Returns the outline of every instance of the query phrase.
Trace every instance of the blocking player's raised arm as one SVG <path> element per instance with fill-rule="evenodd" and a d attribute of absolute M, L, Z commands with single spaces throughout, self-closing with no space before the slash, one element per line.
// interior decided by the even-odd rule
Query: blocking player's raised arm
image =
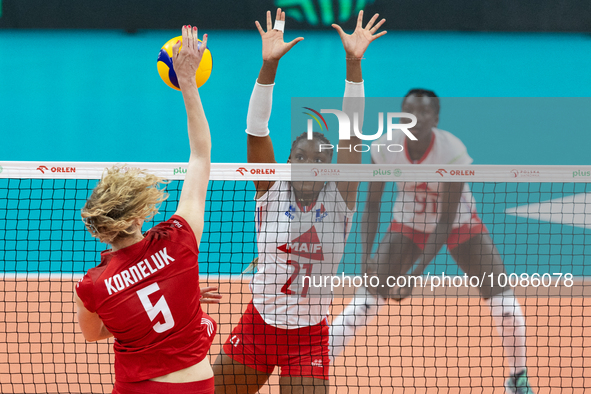
<path fill-rule="evenodd" d="M 363 11 L 359 11 L 356 28 L 352 34 L 346 34 L 340 26 L 335 24 L 332 25 L 337 31 L 341 39 L 345 52 L 346 66 L 346 83 L 343 104 L 343 111 L 349 116 L 350 124 L 349 139 L 339 139 L 337 163 L 342 164 L 361 164 L 362 153 L 353 148 L 362 142 L 354 132 L 362 133 L 364 109 L 364 86 L 361 63 L 366 50 L 371 42 L 384 35 L 385 31 L 377 33 L 378 28 L 385 22 L 385 18 L 376 23 L 379 15 L 375 14 L 364 28 L 363 23 Z M 337 186 L 340 192 L 350 209 L 354 209 L 357 195 L 358 182 L 340 182 Z"/>
<path fill-rule="evenodd" d="M 371 255 L 380 220 L 381 201 L 385 185 L 385 182 L 369 182 L 368 185 L 367 198 L 362 218 L 361 229 L 361 235 L 363 259 L 363 263 L 365 264 Z"/>
<path fill-rule="evenodd" d="M 258 21 L 254 22 L 261 36 L 262 44 L 262 57 L 263 63 L 256 82 L 250 99 L 247 117 L 247 155 L 249 163 L 276 163 L 272 142 L 269 134 L 268 123 L 271 115 L 273 91 L 279 60 L 296 44 L 304 38 L 299 37 L 288 43 L 284 42 L 283 33 L 285 21 L 285 13 L 279 8 L 276 14 L 275 28 L 272 24 L 271 12 L 267 11 L 266 19 L 267 31 L 263 29 Z M 272 186 L 274 182 L 259 181 L 255 183 L 258 197 L 263 194 Z"/>
<path fill-rule="evenodd" d="M 176 213 L 185 219 L 191 227 L 196 237 L 197 242 L 199 246 L 204 224 L 205 203 L 210 171 L 211 157 L 211 140 L 209 126 L 202 105 L 195 79 L 195 74 L 207 45 L 207 35 L 204 36 L 202 45 L 198 46 L 197 27 L 184 26 L 182 31 L 183 47 L 180 51 L 180 42 L 173 47 L 173 62 L 183 96 L 187 113 L 187 117 L 190 152 L 188 168 Z"/>

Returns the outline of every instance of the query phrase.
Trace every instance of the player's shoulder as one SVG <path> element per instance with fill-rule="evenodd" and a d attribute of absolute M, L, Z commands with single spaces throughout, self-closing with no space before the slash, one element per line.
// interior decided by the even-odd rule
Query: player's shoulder
<path fill-rule="evenodd" d="M 471 164 L 473 161 L 469 155 L 466 147 L 460 139 L 449 131 L 434 128 L 433 131 L 435 139 L 436 151 L 435 156 L 437 157 L 437 161 L 443 164 Z"/>
<path fill-rule="evenodd" d="M 182 216 L 175 214 L 169 219 L 158 224 L 148 231 L 146 235 L 150 244 L 159 241 L 168 241 L 176 243 L 181 243 L 196 249 L 197 245 L 194 233 L 189 224 Z"/>
<path fill-rule="evenodd" d="M 190 227 L 187 221 L 181 216 L 175 214 L 169 219 L 158 224 L 148 231 L 147 235 L 163 234 L 168 236 L 172 233 L 180 230 L 183 231 L 190 231 Z"/>
<path fill-rule="evenodd" d="M 432 128 L 433 132 L 435 135 L 435 143 L 438 145 L 444 145 L 450 147 L 456 147 L 466 149 L 465 144 L 456 136 L 448 131 L 436 128 Z"/>
<path fill-rule="evenodd" d="M 370 152 L 373 163 L 378 164 L 404 164 L 404 158 L 405 156 L 403 152 L 405 148 L 405 141 L 406 135 L 402 132 L 398 131 L 394 131 L 391 136 L 393 138 L 389 139 L 387 133 L 385 133 L 378 139 L 371 143 L 371 147 Z"/>
<path fill-rule="evenodd" d="M 286 181 L 276 181 L 263 195 L 257 198 L 255 194 L 255 199 L 257 206 L 267 205 L 273 202 L 278 203 L 276 202 L 290 201 L 291 186 L 290 182 Z"/>

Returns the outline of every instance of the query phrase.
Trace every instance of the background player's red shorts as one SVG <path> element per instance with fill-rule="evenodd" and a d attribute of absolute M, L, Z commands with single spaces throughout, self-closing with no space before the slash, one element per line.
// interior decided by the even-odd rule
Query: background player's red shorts
<path fill-rule="evenodd" d="M 184 383 L 170 383 L 150 381 L 132 382 L 116 382 L 112 394 L 143 394 L 147 393 L 168 394 L 214 394 L 215 389 L 214 382 L 214 377 L 203 381 Z"/>
<path fill-rule="evenodd" d="M 267 374 L 272 373 L 275 366 L 280 366 L 280 376 L 295 376 L 310 377 L 328 380 L 329 368 L 328 346 L 329 342 L 329 328 L 325 319 L 318 325 L 289 330 L 277 328 L 266 323 L 256 309 L 251 301 L 237 326 L 233 330 L 223 347 L 224 352 L 235 361 Z"/>
<path fill-rule="evenodd" d="M 463 224 L 459 227 L 452 230 L 446 242 L 448 250 L 452 250 L 461 244 L 467 241 L 477 234 L 488 233 L 485 225 L 481 221 L 479 217 L 476 214 L 472 216 L 470 223 Z M 393 220 L 389 228 L 389 232 L 396 232 L 401 233 L 406 237 L 410 239 L 423 251 L 430 235 L 431 234 L 418 231 L 397 221 Z"/>

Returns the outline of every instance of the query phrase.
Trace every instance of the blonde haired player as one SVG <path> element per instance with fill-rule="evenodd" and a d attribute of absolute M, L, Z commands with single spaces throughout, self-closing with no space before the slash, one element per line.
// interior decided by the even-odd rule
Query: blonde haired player
<path fill-rule="evenodd" d="M 100 241 L 111 245 L 111 249 L 101 252 L 101 264 L 89 270 L 77 285 L 75 295 L 79 325 L 86 340 L 93 341 L 115 337 L 115 385 L 112 393 L 172 393 L 212 394 L 214 389 L 213 372 L 207 356 L 216 330 L 215 322 L 201 309 L 201 302 L 216 302 L 220 297 L 209 293 L 215 288 L 198 289 L 199 273 L 198 258 L 200 241 L 204 226 L 204 212 L 210 165 L 210 133 L 195 80 L 195 74 L 207 44 L 207 34 L 198 49 L 197 27 L 184 26 L 182 30 L 182 51 L 179 42 L 174 46 L 173 62 L 187 110 L 190 153 L 188 168 L 176 212 L 170 219 L 159 224 L 145 234 L 141 232 L 142 224 L 157 214 L 157 205 L 167 197 L 159 187 L 163 180 L 144 171 L 112 168 L 107 171 L 84 206 L 82 213 L 87 229 Z"/>
<path fill-rule="evenodd" d="M 256 185 L 256 220 L 258 232 L 257 239 L 259 259 L 256 272 L 251 283 L 253 298 L 239 322 L 230 335 L 214 365 L 217 393 L 255 393 L 264 385 L 276 366 L 280 367 L 280 393 L 326 393 L 328 385 L 328 327 L 326 321 L 332 299 L 332 294 L 312 294 L 305 281 L 299 282 L 303 275 L 336 274 L 350 229 L 356 203 L 358 182 L 280 182 L 258 181 Z M 251 97 L 247 117 L 248 159 L 249 163 L 276 163 L 273 147 L 267 126 L 271 111 L 272 93 L 278 62 L 302 37 L 285 44 L 283 37 L 284 14 L 278 8 L 275 28 L 272 28 L 271 12 L 267 12 L 267 32 L 256 22 L 263 42 L 263 65 Z M 359 106 L 364 95 L 361 68 L 361 59 L 370 43 L 386 32 L 376 33 L 384 20 L 377 22 L 377 13 L 363 29 L 361 11 L 354 33 L 346 35 L 338 25 L 332 25 L 339 33 L 346 53 L 347 77 L 343 107 L 344 112 L 364 112 Z M 321 133 L 314 133 L 313 139 L 308 140 L 305 133 L 294 141 L 289 158 L 289 163 L 331 163 L 332 151 L 319 151 L 320 144 L 328 142 Z M 361 153 L 346 149 L 360 142 L 356 136 L 340 142 L 337 163 L 361 163 Z"/>
<path fill-rule="evenodd" d="M 477 214 L 474 200 L 467 184 L 460 182 L 398 182 L 393 219 L 388 232 L 383 238 L 372 261 L 370 257 L 378 227 L 381 201 L 384 188 L 384 182 L 371 182 L 369 188 L 362 224 L 363 260 L 384 284 L 389 276 L 406 275 L 418 260 L 411 276 L 420 276 L 445 243 L 451 255 L 461 269 L 469 276 L 485 277 L 485 281 L 480 288 L 481 296 L 490 308 L 493 320 L 501 337 L 510 373 L 505 385 L 508 394 L 533 394 L 526 374 L 525 320 L 521 307 L 512 290 L 498 286 L 497 276 L 505 273 L 504 263 L 487 230 Z M 405 151 L 396 153 L 372 150 L 372 162 L 376 164 L 441 164 L 444 170 L 450 166 L 471 164 L 472 160 L 462 142 L 449 132 L 438 129 L 440 102 L 434 92 L 422 89 L 412 89 L 403 100 L 402 111 L 416 115 L 417 123 L 411 130 L 418 141 L 410 141 L 403 133 L 393 134 L 395 139 L 391 141 L 377 140 L 377 144 L 386 142 L 403 145 Z M 386 286 L 375 289 L 377 294 L 368 293 L 366 289 L 358 293 L 349 306 L 331 324 L 331 356 L 336 357 L 344 350 L 344 346 L 353 339 L 356 329 L 366 325 L 388 298 L 400 301 L 410 294 L 412 287 L 392 289 Z"/>

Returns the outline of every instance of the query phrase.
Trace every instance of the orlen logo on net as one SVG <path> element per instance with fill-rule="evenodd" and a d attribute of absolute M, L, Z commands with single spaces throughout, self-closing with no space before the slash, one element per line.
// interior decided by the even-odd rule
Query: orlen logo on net
<path fill-rule="evenodd" d="M 313 140 L 313 125 L 314 121 L 320 126 L 321 130 L 328 129 L 327 123 L 321 113 L 330 113 L 336 115 L 339 123 L 339 140 L 350 140 L 351 121 L 348 115 L 343 111 L 331 109 L 321 109 L 320 113 L 309 107 L 303 107 L 313 113 L 305 112 L 303 113 L 311 117 L 307 122 L 307 140 Z M 392 140 L 393 131 L 398 130 L 402 131 L 410 139 L 416 141 L 417 139 L 409 130 L 417 124 L 417 119 L 415 115 L 408 113 L 388 112 L 386 128 L 388 142 Z M 336 147 L 336 151 L 345 150 L 351 152 L 351 148 L 356 152 L 367 152 L 373 149 L 378 151 L 385 150 L 392 152 L 400 152 L 404 150 L 403 145 L 397 144 L 367 144 L 363 143 L 347 147 L 334 146 L 333 144 L 320 144 L 319 151 L 334 150 Z M 372 135 L 364 135 L 359 129 L 359 117 L 356 111 L 353 116 L 353 131 L 356 137 L 363 141 L 373 141 L 378 139 L 382 136 L 384 128 L 384 112 L 378 112 L 378 131 Z M 405 118 L 410 119 L 410 123 L 393 123 L 393 118 Z"/>
<path fill-rule="evenodd" d="M 274 175 L 276 170 L 274 169 L 269 169 L 251 168 L 250 170 L 246 168 L 242 167 L 239 168 L 235 170 L 238 172 L 243 176 L 248 173 L 255 175 L 259 174 Z"/>
<path fill-rule="evenodd" d="M 439 169 L 436 171 L 434 171 L 443 177 L 446 176 L 443 174 L 448 174 L 451 176 L 474 176 L 476 171 L 472 170 L 452 170 L 448 171 L 444 169 Z"/>
<path fill-rule="evenodd" d="M 42 165 L 37 168 L 37 170 L 38 170 L 45 174 L 45 170 L 46 171 L 54 173 L 75 173 L 76 171 L 76 167 L 52 167 L 50 170 L 47 166 Z"/>

